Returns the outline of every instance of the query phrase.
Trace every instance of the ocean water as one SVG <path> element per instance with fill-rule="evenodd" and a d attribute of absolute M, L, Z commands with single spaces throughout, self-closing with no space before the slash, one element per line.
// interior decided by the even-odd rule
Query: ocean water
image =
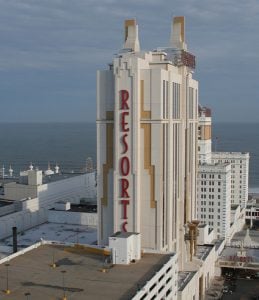
<path fill-rule="evenodd" d="M 69 170 L 80 171 L 86 166 L 86 157 L 92 157 L 94 164 L 96 160 L 96 127 L 95 123 L 50 123 L 46 124 L 40 123 L 36 123 L 32 124 L 28 123 L 19 124 L 15 123 L 0 123 L 0 167 L 4 164 L 7 172 L 11 164 L 16 174 L 21 170 L 27 169 L 31 161 L 34 166 L 46 170 L 49 161 L 53 168 L 56 163 L 60 166 L 61 170 Z"/>
<path fill-rule="evenodd" d="M 86 157 L 92 157 L 95 166 L 96 164 L 96 128 L 95 123 L 62 123 L 34 124 L 0 123 L 0 167 L 3 163 L 8 171 L 10 163 L 16 174 L 21 170 L 27 169 L 30 163 L 41 168 L 46 169 L 49 161 L 53 167 L 57 162 L 63 170 L 70 170 L 79 171 L 85 168 Z M 259 187 L 259 123 L 255 124 L 227 123 L 215 123 L 212 128 L 213 136 L 213 150 L 222 151 L 233 151 L 250 152 L 250 176 L 249 187 Z"/>
<path fill-rule="evenodd" d="M 213 151 L 227 151 L 250 152 L 249 178 L 249 188 L 259 188 L 259 123 L 217 123 L 213 125 L 212 131 L 213 139 Z"/>

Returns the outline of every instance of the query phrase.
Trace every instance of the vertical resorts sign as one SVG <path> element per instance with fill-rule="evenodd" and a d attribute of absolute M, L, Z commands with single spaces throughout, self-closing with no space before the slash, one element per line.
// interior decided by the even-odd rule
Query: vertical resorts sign
<path fill-rule="evenodd" d="M 123 232 L 127 232 L 128 218 L 128 207 L 130 203 L 129 187 L 129 183 L 128 176 L 130 172 L 131 168 L 131 163 L 129 157 L 129 145 L 128 143 L 129 139 L 130 129 L 129 125 L 126 120 L 128 118 L 130 111 L 128 100 L 129 100 L 129 92 L 126 90 L 120 90 L 119 94 L 120 104 L 120 130 L 121 135 L 120 139 L 122 147 L 119 160 L 119 172 L 120 176 L 119 181 L 120 204 L 122 207 L 122 221 L 121 229 Z"/>

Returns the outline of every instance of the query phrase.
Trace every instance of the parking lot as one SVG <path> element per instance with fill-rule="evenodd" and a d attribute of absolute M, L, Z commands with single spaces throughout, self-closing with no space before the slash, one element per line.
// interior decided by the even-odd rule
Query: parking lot
<path fill-rule="evenodd" d="M 241 270 L 232 270 L 226 269 L 224 272 L 224 276 L 225 280 L 224 282 L 222 300 L 238 300 L 236 299 L 245 300 L 259 300 L 259 280 L 258 275 L 255 271 Z"/>

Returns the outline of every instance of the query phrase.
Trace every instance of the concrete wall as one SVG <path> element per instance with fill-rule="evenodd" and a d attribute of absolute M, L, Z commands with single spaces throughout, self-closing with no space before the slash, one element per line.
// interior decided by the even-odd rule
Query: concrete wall
<path fill-rule="evenodd" d="M 7 206 L 0 207 L 0 217 L 11 213 L 15 212 L 16 208 L 15 210 L 15 205 L 13 204 L 9 204 L 11 205 L 5 205 Z"/>
<path fill-rule="evenodd" d="M 4 188 L 5 194 L 5 199 L 12 200 L 20 200 L 25 198 L 29 198 L 33 199 L 38 197 L 38 208 L 50 205 L 61 200 L 65 200 L 74 203 L 79 203 L 80 198 L 96 198 L 96 191 L 95 172 L 91 173 L 88 173 L 76 176 L 69 177 L 59 180 L 40 185 L 29 185 L 13 183 L 6 184 Z M 34 201 L 32 205 L 36 205 Z"/>
<path fill-rule="evenodd" d="M 12 227 L 17 227 L 18 232 L 21 232 L 41 224 L 46 222 L 47 220 L 47 213 L 46 209 L 42 208 L 37 211 L 27 211 L 29 210 L 14 213 L 10 215 L 4 216 L 0 218 L 0 239 L 2 239 L 12 235 Z"/>
<path fill-rule="evenodd" d="M 16 182 L 12 182 L 4 185 L 4 194 L 5 192 L 4 198 L 8 200 L 19 200 L 25 198 L 36 198 L 37 196 L 37 186 L 32 186 L 20 184 L 17 184 Z"/>
<path fill-rule="evenodd" d="M 242 230 L 245 224 L 245 220 L 244 216 L 241 217 L 236 220 L 235 221 L 230 228 L 228 233 L 227 242 L 229 242 L 233 237 L 235 233 Z"/>
<path fill-rule="evenodd" d="M 215 275 L 215 266 L 216 256 L 215 247 L 213 247 L 210 252 L 203 264 L 202 268 L 199 271 L 199 275 L 202 276 L 203 276 L 203 294 L 209 288 L 213 279 Z"/>
<path fill-rule="evenodd" d="M 209 226 L 206 224 L 207 225 L 198 227 L 199 233 L 197 240 L 198 245 L 211 244 L 213 239 L 214 239 L 214 232 L 213 230 L 209 231 Z"/>
<path fill-rule="evenodd" d="M 178 300 L 188 300 L 199 299 L 199 274 L 197 271 L 188 283 L 183 290 L 179 291 L 178 292 Z"/>
<path fill-rule="evenodd" d="M 148 299 L 146 300 L 155 299 L 168 299 L 177 300 L 177 270 L 178 272 L 177 263 L 177 255 L 173 255 L 169 260 L 161 269 L 156 272 L 156 273 L 146 284 L 132 299 L 133 300 Z"/>
<path fill-rule="evenodd" d="M 69 224 L 83 225 L 96 226 L 98 225 L 97 213 L 84 213 L 78 212 L 64 211 L 48 210 L 48 214 L 47 218 L 48 222 L 54 223 Z"/>
<path fill-rule="evenodd" d="M 210 251 L 204 260 L 201 260 L 194 257 L 192 262 L 189 263 L 189 267 L 188 265 L 186 269 L 196 271 L 194 275 L 186 285 L 183 290 L 178 292 L 178 299 L 185 300 L 193 300 L 193 299 L 197 300 L 204 296 L 206 291 L 210 286 L 213 279 L 215 275 L 215 262 L 217 255 L 215 250 L 215 246 L 211 247 Z M 201 291 L 201 296 L 200 294 Z"/>
<path fill-rule="evenodd" d="M 95 173 L 88 173 L 84 174 L 53 182 L 40 186 L 38 192 L 39 204 L 40 206 L 45 205 L 51 205 L 56 202 L 61 201 L 67 201 L 73 203 L 79 203 L 81 198 L 93 198 L 96 196 L 95 179 Z"/>

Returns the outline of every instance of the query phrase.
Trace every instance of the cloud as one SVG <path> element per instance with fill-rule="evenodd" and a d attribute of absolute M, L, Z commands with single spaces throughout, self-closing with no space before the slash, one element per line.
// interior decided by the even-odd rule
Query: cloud
<path fill-rule="evenodd" d="M 255 33 L 259 25 L 259 2 L 255 0 L 240 1 L 232 0 L 220 0 L 216 1 L 200 0 L 165 0 L 161 1 L 151 0 L 133 0 L 129 1 L 115 0 L 22 0 L 0 0 L 0 78 L 7 78 L 11 83 L 12 89 L 19 85 L 18 79 L 22 72 L 38 75 L 29 76 L 31 86 L 37 86 L 37 80 L 45 81 L 44 86 L 51 86 L 53 93 L 44 101 L 60 102 L 66 93 L 66 99 L 73 98 L 70 104 L 76 106 L 85 96 L 87 110 L 90 119 L 94 120 L 95 102 L 95 75 L 97 69 L 106 68 L 107 64 L 123 43 L 123 23 L 126 18 L 136 17 L 139 25 L 141 48 L 150 50 L 160 46 L 167 46 L 170 34 L 171 19 L 172 15 L 186 15 L 186 32 L 188 47 L 197 57 L 198 67 L 196 76 L 200 81 L 201 95 L 210 99 L 202 99 L 203 104 L 207 101 L 217 108 L 222 104 L 218 102 L 219 95 L 225 101 L 232 103 L 238 97 L 226 80 L 224 76 L 228 76 L 236 82 L 243 82 L 244 88 L 248 88 L 252 85 L 253 96 L 258 98 L 258 93 L 255 88 L 255 78 L 250 78 L 252 69 L 258 71 L 259 40 Z M 22 93 L 26 93 L 26 87 L 16 96 L 7 88 L 9 84 L 4 80 L 1 98 L 11 99 L 11 101 L 19 101 L 15 97 L 22 97 Z M 216 81 L 225 87 L 223 95 L 221 89 L 210 89 Z M 65 74 L 62 82 L 64 89 L 59 84 L 59 73 Z M 38 97 L 36 90 L 30 94 L 37 101 Z M 75 87 L 74 80 L 78 81 L 78 91 Z M 28 111 L 30 102 L 28 99 Z M 55 93 L 55 83 L 57 87 Z"/>

